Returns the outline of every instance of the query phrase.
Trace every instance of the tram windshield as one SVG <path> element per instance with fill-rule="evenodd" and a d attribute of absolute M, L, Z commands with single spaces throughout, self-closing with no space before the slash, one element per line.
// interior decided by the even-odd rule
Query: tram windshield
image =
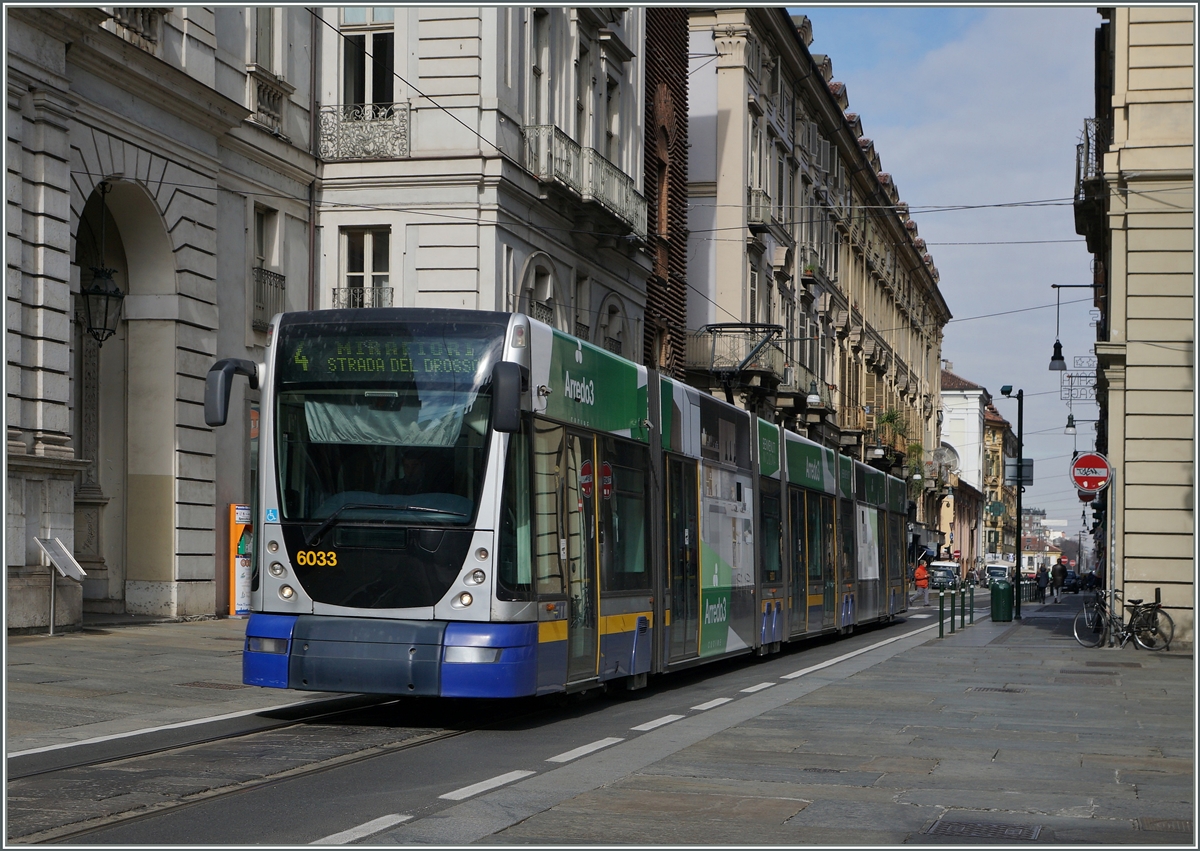
<path fill-rule="evenodd" d="M 278 479 L 283 520 L 319 524 L 316 536 L 333 524 L 370 523 L 428 525 L 467 525 L 473 521 L 482 487 L 490 412 L 492 366 L 500 358 L 505 329 L 502 323 L 473 321 L 376 324 L 357 323 L 284 325 L 279 332 L 276 372 L 276 424 Z"/>

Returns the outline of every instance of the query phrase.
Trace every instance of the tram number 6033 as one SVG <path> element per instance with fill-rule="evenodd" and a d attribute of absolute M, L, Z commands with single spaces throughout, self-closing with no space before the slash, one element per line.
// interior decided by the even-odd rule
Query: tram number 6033
<path fill-rule="evenodd" d="M 297 552 L 296 557 L 296 563 L 301 566 L 337 566 L 337 561 L 336 551 L 310 551 L 302 550 Z"/>

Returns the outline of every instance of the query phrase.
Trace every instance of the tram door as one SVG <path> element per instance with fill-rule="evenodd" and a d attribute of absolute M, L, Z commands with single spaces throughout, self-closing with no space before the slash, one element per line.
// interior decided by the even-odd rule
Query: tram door
<path fill-rule="evenodd" d="M 565 517 L 568 609 L 567 659 L 567 682 L 574 682 L 596 677 L 598 670 L 598 609 L 597 588 L 598 562 L 596 497 L 598 479 L 594 436 L 568 431 L 565 463 L 566 479 Z"/>
<path fill-rule="evenodd" d="M 798 489 L 790 489 L 789 494 L 789 527 L 791 535 L 790 613 L 789 624 L 790 634 L 794 636 L 807 632 L 808 608 L 808 585 L 809 555 L 807 545 L 805 515 L 805 493 Z"/>
<path fill-rule="evenodd" d="M 668 554 L 671 608 L 670 629 L 670 661 L 697 657 L 699 650 L 700 580 L 699 573 L 698 482 L 696 462 L 668 457 L 667 466 L 668 488 Z"/>

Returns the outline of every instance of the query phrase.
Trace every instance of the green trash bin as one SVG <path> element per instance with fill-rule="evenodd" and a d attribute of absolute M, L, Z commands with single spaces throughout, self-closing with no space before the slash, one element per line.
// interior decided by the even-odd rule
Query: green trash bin
<path fill-rule="evenodd" d="M 1009 622 L 1013 620 L 1014 599 L 1013 584 L 1006 580 L 994 580 L 991 586 L 991 619 L 995 622 Z"/>

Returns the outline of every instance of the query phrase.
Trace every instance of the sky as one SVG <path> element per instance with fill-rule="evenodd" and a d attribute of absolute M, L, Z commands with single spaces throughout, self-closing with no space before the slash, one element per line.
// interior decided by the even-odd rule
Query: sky
<path fill-rule="evenodd" d="M 892 175 L 903 201 L 908 203 L 940 274 L 940 290 L 954 318 L 945 328 L 942 355 L 956 375 L 987 388 L 998 411 L 1017 429 L 1017 402 L 1000 396 L 1002 385 L 1024 390 L 1024 455 L 1035 459 L 1034 486 L 1026 488 L 1023 506 L 1045 508 L 1048 520 L 1067 521 L 1063 530 L 1077 539 L 1083 507 L 1067 475 L 1073 451 L 1093 449 L 1094 424 L 1081 421 L 1075 439 L 1062 433 L 1069 411 L 1079 420 L 1097 419 L 1094 401 L 1068 403 L 1060 399 L 1060 374 L 1048 369 L 1057 332 L 1070 371 L 1075 357 L 1094 355 L 1095 332 L 1090 289 L 1052 289 L 1051 284 L 1081 285 L 1091 282 L 1091 256 L 1075 230 L 1071 198 L 1074 191 L 1076 146 L 1087 118 L 1094 116 L 1094 32 L 1102 20 L 1093 7 L 995 8 L 977 7 L 903 8 L 791 7 L 790 12 L 808 15 L 813 27 L 812 53 L 830 56 L 834 80 L 846 83 L 850 110 L 861 117 L 864 135 L 873 140 L 884 170 Z M 982 209 L 936 211 L 949 205 L 984 205 Z"/>

